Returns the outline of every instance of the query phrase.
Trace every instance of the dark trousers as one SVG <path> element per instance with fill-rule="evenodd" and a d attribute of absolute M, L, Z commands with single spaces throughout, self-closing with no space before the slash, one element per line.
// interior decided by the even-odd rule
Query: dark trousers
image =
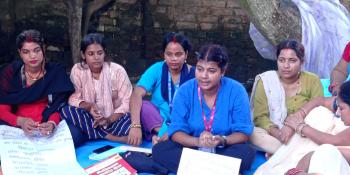
<path fill-rule="evenodd" d="M 162 142 L 161 142 L 155 145 L 152 149 L 152 154 L 154 161 L 155 161 L 167 169 L 171 172 L 176 173 L 178 169 L 179 164 L 183 147 L 182 145 L 177 143 L 170 140 Z M 250 145 L 245 143 L 246 144 L 236 144 L 228 146 L 224 148 L 216 148 L 216 154 L 242 159 L 240 170 L 240 173 L 244 172 L 245 170 L 249 170 L 254 160 L 256 151 Z M 192 148 L 195 149 L 197 148 Z"/>
<path fill-rule="evenodd" d="M 71 133 L 72 139 L 73 139 L 74 147 L 76 148 L 80 146 L 84 143 L 89 140 L 88 135 L 87 135 L 84 133 L 83 132 L 79 127 L 75 126 L 75 125 L 68 122 L 67 123 L 67 124 Z"/>

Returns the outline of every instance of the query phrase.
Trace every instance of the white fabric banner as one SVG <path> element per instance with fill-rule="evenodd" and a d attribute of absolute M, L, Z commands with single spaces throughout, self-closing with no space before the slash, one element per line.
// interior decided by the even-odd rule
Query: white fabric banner
<path fill-rule="evenodd" d="M 330 78 L 330 73 L 340 59 L 346 45 L 350 40 L 350 15 L 346 8 L 337 0 L 292 0 L 297 6 L 301 14 L 302 28 L 302 43 L 305 48 L 305 63 L 303 69 L 314 73 L 323 78 Z M 253 24 L 251 24 L 249 32 L 256 48 L 263 57 L 267 59 L 276 60 L 276 50 L 275 46 L 271 45 L 265 37 L 257 30 Z"/>
<path fill-rule="evenodd" d="M 0 144 L 1 166 L 4 175 L 22 175 L 26 174 L 35 175 L 86 175 L 85 171 L 80 166 L 76 160 L 75 152 L 73 143 L 68 126 L 64 120 L 57 127 L 57 129 L 53 135 L 49 137 L 29 137 L 25 135 L 22 129 L 12 127 L 4 125 L 0 126 Z"/>

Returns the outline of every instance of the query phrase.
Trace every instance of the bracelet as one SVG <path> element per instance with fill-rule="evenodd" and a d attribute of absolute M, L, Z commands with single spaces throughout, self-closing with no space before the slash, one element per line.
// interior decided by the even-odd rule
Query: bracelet
<path fill-rule="evenodd" d="M 300 122 L 294 129 L 296 133 L 298 133 L 298 129 L 303 123 L 304 125 L 304 122 Z"/>
<path fill-rule="evenodd" d="M 53 124 L 53 131 L 57 126 L 55 122 L 50 120 L 51 121 L 46 122 L 49 123 Z"/>
<path fill-rule="evenodd" d="M 297 175 L 297 174 L 302 172 L 304 171 L 296 168 L 293 168 L 289 169 L 286 173 L 286 175 Z"/>
<path fill-rule="evenodd" d="M 141 124 L 132 124 L 131 123 L 130 128 L 141 128 Z"/>
<path fill-rule="evenodd" d="M 332 83 L 328 86 L 328 90 L 331 94 L 332 92 L 334 87 L 338 85 L 338 84 L 334 82 Z"/>
<path fill-rule="evenodd" d="M 271 133 L 271 129 L 274 128 L 275 128 L 279 129 L 277 125 L 274 124 L 272 125 L 268 128 L 268 133 Z"/>
<path fill-rule="evenodd" d="M 222 143 L 217 147 L 222 148 L 226 147 L 227 143 L 227 137 L 225 135 L 221 135 L 219 136 L 223 139 L 223 143 Z"/>
<path fill-rule="evenodd" d="M 300 132 L 299 132 L 301 137 L 307 137 L 302 133 L 304 132 L 302 132 L 305 127 L 310 125 L 306 124 L 305 124 L 300 128 Z"/>
<path fill-rule="evenodd" d="M 305 126 L 309 126 L 305 123 L 301 123 L 303 124 L 298 125 L 296 133 L 300 135 L 301 137 L 305 137 L 306 136 L 302 134 L 302 131 Z"/>
<path fill-rule="evenodd" d="M 306 110 L 302 107 L 300 107 L 299 110 L 303 112 L 305 116 L 304 119 L 307 115 L 307 114 Z"/>

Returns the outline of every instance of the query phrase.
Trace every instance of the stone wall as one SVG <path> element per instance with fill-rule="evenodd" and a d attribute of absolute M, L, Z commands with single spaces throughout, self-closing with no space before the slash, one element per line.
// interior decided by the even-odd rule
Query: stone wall
<path fill-rule="evenodd" d="M 110 40 L 109 50 L 112 52 L 111 56 L 119 63 L 124 64 L 130 76 L 138 76 L 151 64 L 157 61 L 161 60 L 161 42 L 164 34 L 171 31 L 181 32 L 189 38 L 193 46 L 193 51 L 198 50 L 201 45 L 207 43 L 214 43 L 221 44 L 227 47 L 231 59 L 227 75 L 236 79 L 243 83 L 252 80 L 256 74 L 270 68 L 274 67 L 274 62 L 269 61 L 262 59 L 256 51 L 248 35 L 249 20 L 244 11 L 240 8 L 237 0 L 150 0 L 146 1 L 138 0 L 118 0 L 114 5 L 97 16 L 93 20 L 93 24 L 90 28 L 91 31 L 96 30 L 104 33 Z M 195 62 L 192 51 L 190 55 L 190 63 L 194 64 Z"/>
<path fill-rule="evenodd" d="M 227 75 L 234 78 L 248 86 L 257 73 L 273 68 L 275 63 L 261 58 L 255 49 L 248 33 L 249 20 L 240 7 L 237 0 L 117 0 L 94 14 L 90 20 L 89 32 L 97 31 L 104 33 L 107 40 L 109 58 L 124 66 L 132 80 L 136 80 L 146 68 L 155 62 L 161 60 L 161 41 L 164 34 L 171 31 L 181 32 L 189 38 L 193 45 L 193 50 L 197 51 L 201 44 L 210 43 L 222 44 L 227 47 L 231 60 Z M 14 46 L 14 38 L 22 29 L 35 28 L 44 33 L 49 47 L 47 55 L 50 59 L 61 62 L 68 67 L 72 66 L 70 55 L 67 25 L 66 8 L 62 0 L 6 0 L 0 2 L 0 21 L 1 25 L 0 38 L 0 63 L 7 62 L 17 55 Z M 192 51 L 189 62 L 194 64 L 195 62 Z"/>

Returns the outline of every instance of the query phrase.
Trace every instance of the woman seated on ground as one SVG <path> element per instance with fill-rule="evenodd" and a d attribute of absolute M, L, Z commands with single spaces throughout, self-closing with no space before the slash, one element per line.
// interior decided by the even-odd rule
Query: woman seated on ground
<path fill-rule="evenodd" d="M 131 97 L 130 104 L 131 117 L 134 124 L 140 124 L 140 116 L 144 118 L 148 118 L 152 116 L 158 116 L 163 118 L 165 125 L 170 122 L 169 118 L 172 107 L 173 97 L 177 90 L 183 83 L 192 78 L 194 78 L 194 68 L 186 63 L 187 58 L 191 48 L 191 45 L 186 37 L 178 33 L 171 32 L 165 35 L 162 45 L 162 49 L 164 56 L 164 61 L 161 61 L 154 64 L 144 72 L 134 89 Z M 140 128 L 131 128 L 129 136 L 128 143 L 134 145 L 139 145 L 142 139 L 141 130 Z M 159 141 L 167 139 L 167 134 L 159 133 L 160 137 L 153 137 L 153 143 L 155 144 Z M 146 93 L 151 93 L 151 102 L 142 100 Z M 158 127 L 155 132 L 159 132 Z"/>
<path fill-rule="evenodd" d="M 303 122 L 302 116 L 287 118 L 285 124 L 293 128 L 295 128 L 300 135 L 311 140 L 320 146 L 313 151 L 303 157 L 299 162 L 296 168 L 291 169 L 285 174 L 292 175 L 300 175 L 309 173 L 332 174 L 337 174 L 341 175 L 350 174 L 350 128 L 346 127 L 350 125 L 350 82 L 348 81 L 341 85 L 337 97 L 321 98 L 314 100 L 302 107 L 306 113 L 318 106 L 322 106 L 333 112 L 333 116 L 339 116 L 340 118 L 335 118 L 340 122 L 339 126 L 332 127 L 332 132 L 323 132 Z M 318 123 L 322 123 L 321 119 Z"/>
<path fill-rule="evenodd" d="M 168 130 L 170 140 L 158 143 L 154 146 L 152 151 L 154 161 L 163 166 L 171 172 L 177 173 L 177 171 L 183 147 L 187 147 L 204 151 L 242 159 L 240 172 L 249 169 L 255 156 L 255 150 L 247 143 L 249 136 L 253 130 L 253 126 L 250 115 L 249 106 L 249 100 L 245 89 L 240 83 L 224 76 L 228 61 L 228 56 L 225 50 L 222 46 L 212 44 L 203 46 L 198 54 L 195 75 L 195 79 L 190 80 L 180 87 L 174 99 L 174 107 L 171 114 L 171 121 Z"/>
<path fill-rule="evenodd" d="M 85 135 L 84 136 L 91 140 L 98 139 L 104 139 L 121 142 L 127 142 L 127 138 L 130 128 L 141 128 L 140 123 L 132 123 L 130 119 L 129 110 L 129 102 L 132 91 L 132 86 L 127 74 L 123 67 L 113 62 L 106 62 L 106 47 L 102 34 L 92 33 L 85 36 L 81 43 L 81 62 L 74 65 L 71 71 L 71 79 L 75 87 L 75 92 L 70 96 L 69 101 L 70 106 L 65 106 L 62 111 L 62 116 L 67 122 L 72 124 L 79 128 Z M 144 130 L 150 133 L 152 129 L 161 123 L 161 118 L 155 118 L 158 116 L 149 116 L 149 118 L 143 118 Z M 81 136 L 75 136 L 74 139 L 80 139 Z"/>
<path fill-rule="evenodd" d="M 66 103 L 69 96 L 74 90 L 74 88 L 66 73 L 65 69 L 59 64 L 45 61 L 45 55 L 44 40 L 39 31 L 33 30 L 25 30 L 17 36 L 16 43 L 19 55 L 21 59 L 12 63 L 1 70 L 0 75 L 0 124 L 8 125 L 21 128 L 27 136 L 47 136 L 53 133 L 56 126 L 60 121 L 59 109 Z"/>
<path fill-rule="evenodd" d="M 344 125 L 350 125 L 349 119 L 350 117 L 349 109 L 350 99 L 350 82 L 345 82 L 340 88 L 340 92 L 338 92 L 338 97 L 318 97 L 302 106 L 298 112 L 287 117 L 284 124 L 292 128 L 298 134 L 294 134 L 288 145 L 281 146 L 278 150 L 269 160 L 259 167 L 255 173 L 257 175 L 279 175 L 284 173 L 289 169 L 297 166 L 299 160 L 303 159 L 302 164 L 297 167 L 307 171 L 307 164 L 303 164 L 309 161 L 311 154 L 307 155 L 310 152 L 315 151 L 310 163 L 309 172 L 319 172 L 325 174 L 350 174 L 350 167 L 346 161 L 344 162 L 342 157 L 332 145 L 336 146 L 346 157 L 348 160 L 348 149 L 350 145 L 350 128 Z M 293 169 L 288 173 L 301 173 L 299 170 Z M 330 154 L 333 155 L 328 158 L 324 158 Z M 335 117 L 339 114 L 341 118 Z"/>
<path fill-rule="evenodd" d="M 323 96 L 322 87 L 320 80 L 315 74 L 301 70 L 304 60 L 304 48 L 302 44 L 294 40 L 287 40 L 280 43 L 277 47 L 277 71 L 268 71 L 258 75 L 256 77 L 252 93 L 251 101 L 255 126 L 254 131 L 250 139 L 251 142 L 267 153 L 272 154 L 283 144 L 287 144 L 289 140 L 294 133 L 293 129 L 282 124 L 288 114 L 293 114 L 305 103 L 316 97 Z"/>

